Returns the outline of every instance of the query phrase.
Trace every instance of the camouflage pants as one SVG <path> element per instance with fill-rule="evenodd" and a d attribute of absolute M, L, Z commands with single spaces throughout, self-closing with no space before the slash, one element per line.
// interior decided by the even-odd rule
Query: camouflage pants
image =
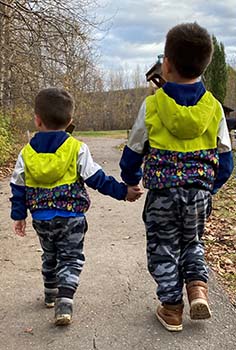
<path fill-rule="evenodd" d="M 59 288 L 58 297 L 68 297 L 72 298 L 79 284 L 79 277 L 85 261 L 83 250 L 84 237 L 87 230 L 87 222 L 85 217 L 72 217 L 68 218 L 56 217 L 49 221 L 39 220 L 33 220 L 33 226 L 38 235 L 43 252 L 42 257 L 42 273 L 44 280 L 44 286 L 48 289 Z"/>
<path fill-rule="evenodd" d="M 199 280 L 207 282 L 208 278 L 208 270 L 204 258 L 204 245 L 202 239 L 206 220 L 209 216 L 211 212 L 211 194 L 207 191 L 196 189 L 170 188 L 172 189 L 154 190 L 150 190 L 147 195 L 143 213 L 143 218 L 146 228 L 148 269 L 157 284 L 157 296 L 161 302 L 177 303 L 183 298 L 183 285 L 193 280 Z"/>

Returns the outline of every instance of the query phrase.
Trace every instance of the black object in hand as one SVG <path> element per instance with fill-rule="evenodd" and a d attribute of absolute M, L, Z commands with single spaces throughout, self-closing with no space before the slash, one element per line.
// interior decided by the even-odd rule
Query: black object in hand
<path fill-rule="evenodd" d="M 75 129 L 75 125 L 71 123 L 72 124 L 69 124 L 65 130 L 67 132 L 71 134 L 72 134 L 73 130 Z"/>

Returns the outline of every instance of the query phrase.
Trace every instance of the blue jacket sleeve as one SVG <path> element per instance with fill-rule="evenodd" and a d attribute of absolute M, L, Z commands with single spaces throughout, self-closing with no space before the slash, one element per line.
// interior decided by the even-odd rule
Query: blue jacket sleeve
<path fill-rule="evenodd" d="M 121 173 L 121 177 L 123 181 L 129 185 L 137 185 L 140 181 L 142 177 L 142 171 L 141 167 L 143 160 L 143 155 L 136 152 L 132 150 L 127 146 L 125 146 L 120 162 Z"/>
<path fill-rule="evenodd" d="M 220 153 L 219 156 L 219 168 L 212 192 L 214 194 L 218 191 L 229 178 L 232 173 L 234 165 L 233 164 L 233 156 L 232 151 L 230 151 L 228 152 Z"/>
<path fill-rule="evenodd" d="M 27 216 L 26 197 L 25 187 L 23 186 L 16 185 L 12 183 L 10 184 L 12 192 L 12 197 L 10 198 L 11 204 L 12 202 L 11 211 L 11 218 L 14 220 L 22 220 L 26 218 Z"/>
<path fill-rule="evenodd" d="M 86 185 L 96 190 L 105 195 L 108 195 L 118 200 L 125 200 L 125 199 L 127 195 L 127 185 L 121 182 L 119 183 L 115 178 L 111 176 L 107 176 L 102 169 L 100 169 L 93 175 L 85 180 Z"/>

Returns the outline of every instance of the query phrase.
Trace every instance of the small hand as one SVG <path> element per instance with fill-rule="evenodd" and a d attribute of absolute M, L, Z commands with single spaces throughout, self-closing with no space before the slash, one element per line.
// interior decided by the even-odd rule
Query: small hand
<path fill-rule="evenodd" d="M 144 192 L 140 187 L 139 185 L 134 185 L 136 186 L 128 186 L 128 188 L 126 200 L 132 202 L 133 202 L 140 198 Z"/>
<path fill-rule="evenodd" d="M 15 221 L 13 227 L 15 234 L 22 237 L 26 235 L 25 231 L 26 225 L 26 221 L 24 220 L 17 220 L 19 221 Z"/>

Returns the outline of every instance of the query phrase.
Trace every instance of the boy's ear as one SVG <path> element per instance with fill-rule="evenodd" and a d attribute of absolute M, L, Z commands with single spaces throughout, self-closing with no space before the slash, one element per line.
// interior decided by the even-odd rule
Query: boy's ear
<path fill-rule="evenodd" d="M 73 123 L 73 118 L 71 118 L 70 121 L 67 126 L 68 126 Z"/>
<path fill-rule="evenodd" d="M 73 119 L 72 118 L 65 129 L 65 131 L 71 134 L 72 134 L 73 130 L 74 130 L 75 126 L 73 123 Z"/>
<path fill-rule="evenodd" d="M 166 81 L 170 81 L 171 80 L 171 76 L 173 72 L 173 68 L 171 63 L 168 58 L 169 57 L 164 57 L 162 65 L 162 73 L 163 77 Z"/>
<path fill-rule="evenodd" d="M 35 115 L 34 120 L 35 126 L 38 128 L 42 126 L 42 122 L 41 118 L 37 115 Z"/>
<path fill-rule="evenodd" d="M 163 64 L 165 67 L 166 72 L 167 74 L 171 73 L 172 69 L 171 63 L 170 62 L 168 58 L 169 57 L 164 57 Z"/>

